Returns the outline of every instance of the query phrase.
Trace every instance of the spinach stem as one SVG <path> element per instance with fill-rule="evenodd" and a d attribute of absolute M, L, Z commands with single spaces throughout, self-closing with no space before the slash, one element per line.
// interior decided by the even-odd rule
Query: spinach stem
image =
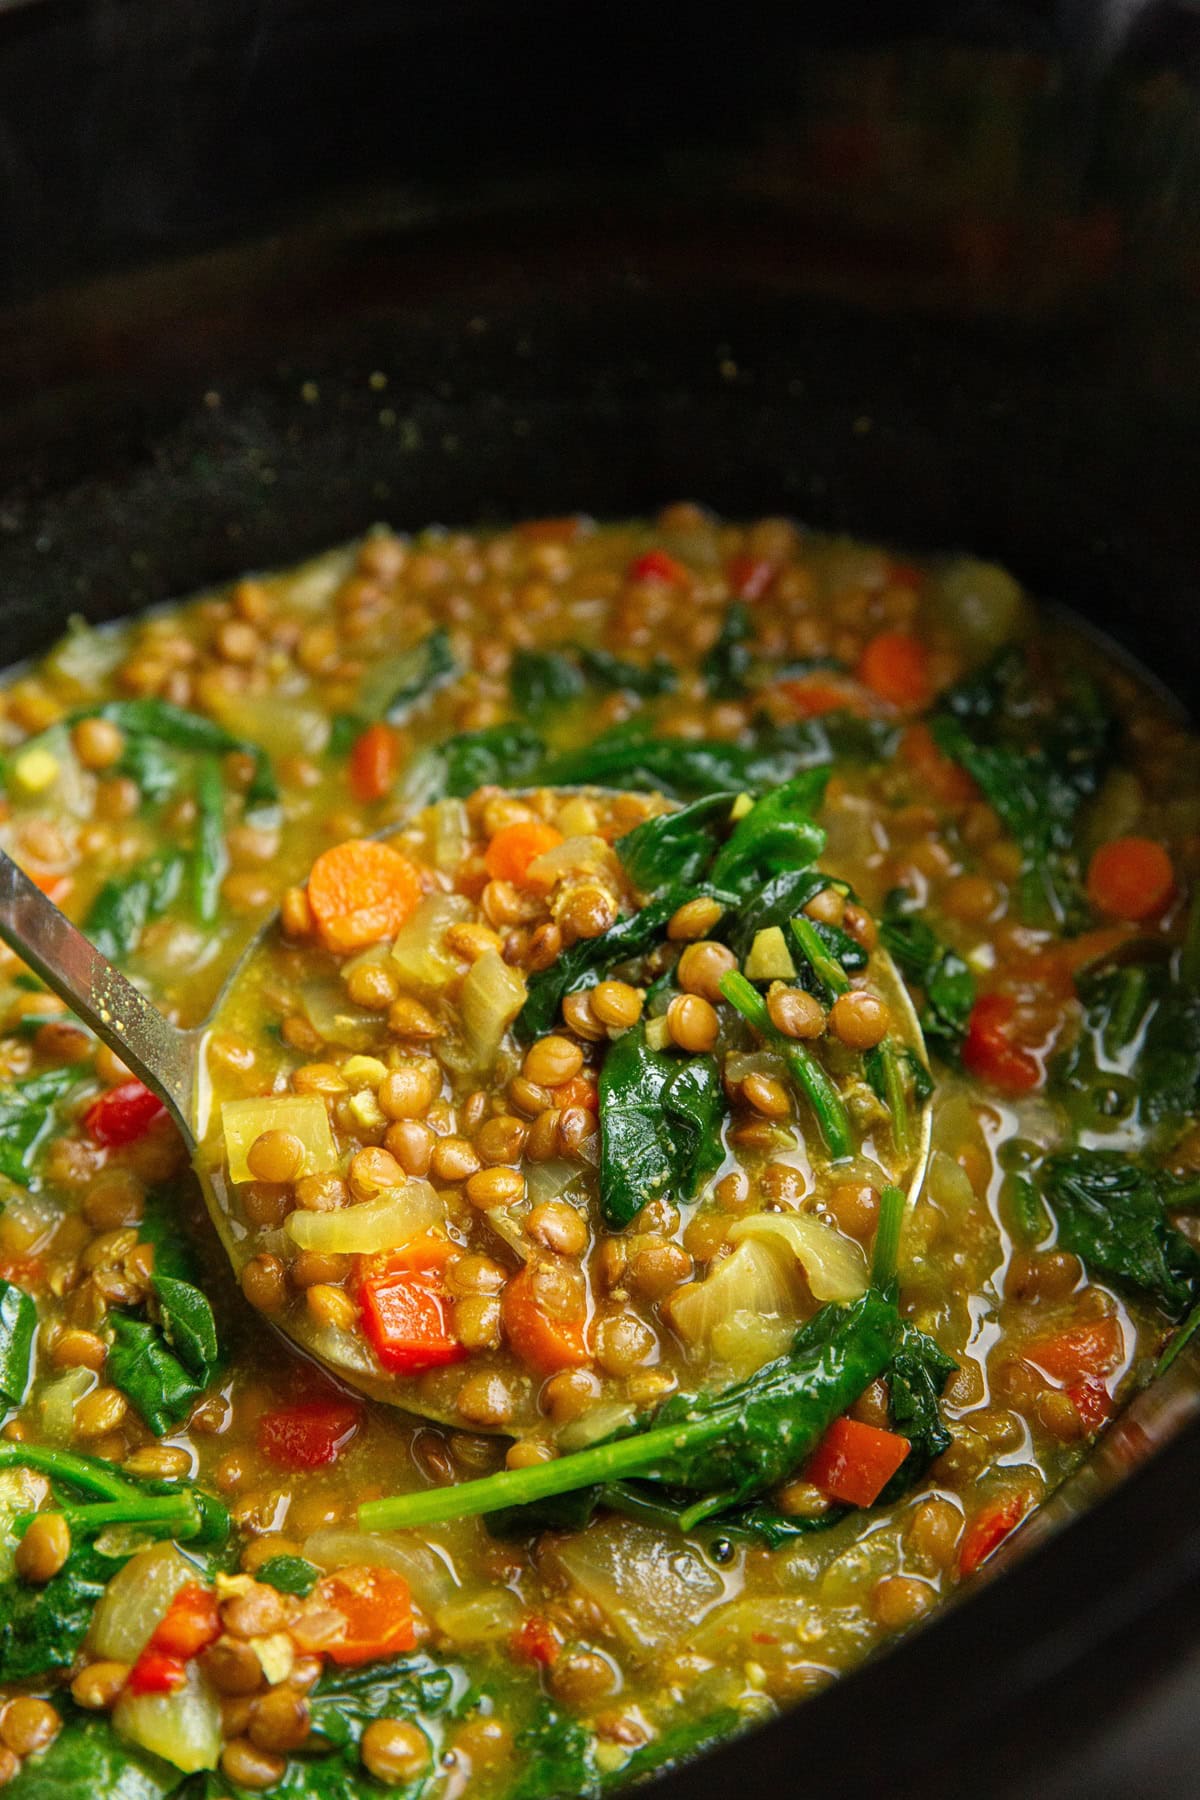
<path fill-rule="evenodd" d="M 778 1031 L 771 1022 L 765 1001 L 743 974 L 731 970 L 721 978 L 720 987 L 722 994 L 741 1016 L 780 1050 L 796 1083 L 809 1101 L 833 1161 L 843 1161 L 853 1154 L 854 1143 L 849 1118 L 837 1089 L 824 1067 L 808 1047 Z"/>
<path fill-rule="evenodd" d="M 822 940 L 811 920 L 801 915 L 790 919 L 790 927 L 799 947 L 820 980 L 835 996 L 848 992 L 850 984 L 849 979 L 841 965 Z"/>
<path fill-rule="evenodd" d="M 633 1474 L 653 1475 L 656 1463 L 686 1448 L 699 1448 L 726 1435 L 729 1422 L 722 1412 L 682 1425 L 663 1426 L 530 1468 L 507 1470 L 459 1486 L 426 1490 L 363 1503 L 356 1514 L 362 1531 L 384 1531 L 480 1515 L 515 1505 L 520 1505 Z"/>
<path fill-rule="evenodd" d="M 185 1539 L 194 1536 L 200 1531 L 203 1521 L 192 1495 L 188 1492 L 166 1495 L 149 1495 L 142 1493 L 129 1497 L 76 1506 L 68 1505 L 57 1508 L 75 1533 L 94 1532 L 116 1524 L 142 1524 L 164 1528 Z M 13 1529 L 21 1534 L 37 1514 L 30 1512 L 16 1516 Z"/>
<path fill-rule="evenodd" d="M 147 1497 L 143 1490 L 117 1476 L 104 1463 L 63 1450 L 26 1443 L 0 1442 L 0 1468 L 22 1467 L 37 1470 L 105 1500 L 125 1503 L 144 1502 Z"/>
<path fill-rule="evenodd" d="M 895 1278 L 897 1267 L 905 1201 L 902 1190 L 890 1184 L 882 1191 L 872 1267 L 872 1286 L 886 1292 Z"/>
<path fill-rule="evenodd" d="M 887 1038 L 879 1047 L 887 1106 L 890 1112 L 894 1147 L 899 1158 L 906 1158 L 911 1150 L 911 1137 L 909 1108 L 899 1059 L 892 1041 Z"/>
<path fill-rule="evenodd" d="M 202 922 L 212 924 L 219 913 L 221 882 L 226 871 L 227 861 L 224 821 L 224 787 L 219 763 L 214 756 L 205 756 L 200 760 L 196 782 L 196 800 L 197 814 L 192 873 L 194 901 L 197 915 Z"/>

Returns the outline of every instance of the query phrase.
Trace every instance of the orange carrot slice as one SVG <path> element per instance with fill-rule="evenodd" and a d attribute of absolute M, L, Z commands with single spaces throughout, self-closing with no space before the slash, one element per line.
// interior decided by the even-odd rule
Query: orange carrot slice
<path fill-rule="evenodd" d="M 341 954 L 361 949 L 397 932 L 421 900 L 422 889 L 418 869 L 406 858 L 387 844 L 354 838 L 323 852 L 312 866 L 307 887 L 309 904 L 325 947 Z"/>

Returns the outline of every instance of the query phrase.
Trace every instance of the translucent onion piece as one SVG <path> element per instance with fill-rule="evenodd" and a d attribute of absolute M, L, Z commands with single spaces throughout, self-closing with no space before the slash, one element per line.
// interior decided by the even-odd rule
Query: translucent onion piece
<path fill-rule="evenodd" d="M 19 1513 L 37 1511 L 50 1491 L 46 1477 L 24 1469 L 7 1469 L 0 1472 L 0 1581 L 9 1579 L 14 1572 L 16 1547 L 19 1541 L 12 1529 L 12 1522 Z"/>
<path fill-rule="evenodd" d="M 566 838 L 563 842 L 532 860 L 528 867 L 525 878 L 529 886 L 547 891 L 562 877 L 584 874 L 617 873 L 619 865 L 611 846 L 600 836 L 587 835 Z"/>
<path fill-rule="evenodd" d="M 52 1445 L 65 1446 L 70 1442 L 74 1433 L 74 1409 L 77 1402 L 97 1384 L 95 1373 L 81 1366 L 68 1372 L 42 1387 L 38 1400 L 42 1436 Z"/>
<path fill-rule="evenodd" d="M 305 1016 L 323 1042 L 355 1051 L 363 1051 L 373 1046 L 379 1038 L 379 1015 L 354 1006 L 349 1000 L 343 980 L 330 976 L 304 983 L 301 990 L 301 1000 Z M 387 952 L 387 946 L 378 946 L 374 957 L 367 954 L 355 961 L 380 960 Z"/>
<path fill-rule="evenodd" d="M 980 658 L 1019 637 L 1025 625 L 1027 608 L 1020 586 L 1011 574 L 996 565 L 970 558 L 960 558 L 950 563 L 943 572 L 938 585 L 940 592 L 939 618 L 945 622 L 952 634 L 962 637 Z"/>
<path fill-rule="evenodd" d="M 469 839 L 469 825 L 465 804 L 461 799 L 443 798 L 431 808 L 429 835 L 432 859 L 437 869 L 449 872 L 457 869 L 465 857 Z"/>
<path fill-rule="evenodd" d="M 311 1534 L 303 1543 L 303 1556 L 326 1571 L 349 1566 L 386 1567 L 400 1574 L 407 1580 L 414 1599 L 424 1612 L 431 1613 L 451 1601 L 459 1589 L 458 1578 L 450 1565 L 432 1546 L 418 1542 L 411 1533 L 371 1534 L 328 1527 Z"/>
<path fill-rule="evenodd" d="M 697 1549 L 675 1536 L 639 1522 L 612 1517 L 560 1542 L 550 1554 L 577 1588 L 596 1605 L 631 1652 L 644 1654 L 685 1636 L 724 1597 L 725 1585 L 717 1571 Z"/>
<path fill-rule="evenodd" d="M 756 932 L 743 968 L 744 973 L 750 981 L 789 980 L 795 978 L 796 968 L 781 926 L 770 926 Z"/>
<path fill-rule="evenodd" d="M 475 961 L 462 983 L 459 1005 L 472 1066 L 481 1071 L 488 1069 L 494 1062 L 505 1033 L 524 1003 L 527 991 L 524 978 L 507 964 L 496 951 L 488 951 Z"/>
<path fill-rule="evenodd" d="M 800 1291 L 793 1258 L 782 1253 L 781 1248 L 748 1238 L 727 1258 L 717 1264 L 701 1282 L 680 1289 L 668 1303 L 670 1323 L 689 1347 L 709 1347 L 715 1326 L 741 1311 L 762 1315 L 778 1315 L 795 1319 Z"/>
<path fill-rule="evenodd" d="M 459 1649 L 479 1648 L 506 1641 L 522 1619 L 524 1609 L 514 1593 L 504 1588 L 493 1588 L 481 1594 L 452 1600 L 437 1609 L 434 1620 L 439 1631 Z"/>
<path fill-rule="evenodd" d="M 425 1181 L 413 1179 L 372 1199 L 324 1213 L 297 1208 L 285 1219 L 286 1234 L 300 1249 L 325 1254 L 374 1254 L 392 1250 L 444 1223 L 444 1206 L 432 1187 Z"/>
<path fill-rule="evenodd" d="M 861 1247 L 818 1217 L 804 1213 L 765 1213 L 745 1217 L 728 1228 L 727 1237 L 732 1242 L 753 1241 L 770 1247 L 779 1246 L 792 1255 L 803 1268 L 813 1297 L 819 1301 L 849 1302 L 861 1296 L 867 1289 L 869 1278 L 867 1260 Z"/>
<path fill-rule="evenodd" d="M 155 1544 L 137 1552 L 110 1580 L 96 1606 L 88 1633 L 88 1645 L 97 1657 L 131 1664 L 138 1658 L 179 1590 L 199 1578 L 199 1570 L 171 1542 Z"/>
<path fill-rule="evenodd" d="M 275 693 L 259 696 L 220 693 L 213 694 L 212 709 L 221 724 L 233 735 L 260 746 L 273 758 L 320 755 L 329 744 L 330 725 L 327 713 L 320 707 L 304 703 L 295 693 L 285 696 Z"/>
<path fill-rule="evenodd" d="M 157 1755 L 186 1773 L 216 1768 L 222 1745 L 221 1709 L 216 1694 L 199 1671 L 196 1661 L 188 1662 L 186 1684 L 170 1694 L 131 1694 L 125 1689 L 113 1713 L 113 1725 L 120 1736 Z"/>
<path fill-rule="evenodd" d="M 285 1131 L 299 1138 L 305 1147 L 306 1157 L 303 1174 L 315 1174 L 334 1168 L 338 1158 L 325 1101 L 318 1095 L 276 1095 L 227 1102 L 220 1108 L 230 1182 L 241 1183 L 252 1179 L 246 1159 L 248 1150 L 259 1136 L 270 1130 Z"/>
<path fill-rule="evenodd" d="M 462 963 L 446 946 L 445 937 L 449 927 L 468 918 L 472 909 L 465 897 L 455 894 L 432 894 L 421 901 L 399 932 L 392 946 L 391 957 L 396 972 L 405 985 L 421 992 L 440 992 L 461 973 Z"/>

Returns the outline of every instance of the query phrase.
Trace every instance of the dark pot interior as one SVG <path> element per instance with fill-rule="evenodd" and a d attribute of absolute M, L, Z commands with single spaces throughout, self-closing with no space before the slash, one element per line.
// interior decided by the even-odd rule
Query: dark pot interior
<path fill-rule="evenodd" d="M 455 1 L 438 7 L 203 0 L 166 14 L 141 0 L 44 1 L 0 15 L 0 298 L 0 586 L 9 662 L 47 645 L 72 612 L 97 620 L 254 567 L 293 561 L 383 518 L 398 528 L 575 510 L 621 516 L 689 496 L 730 514 L 777 512 L 918 548 L 961 547 L 1006 562 L 1040 595 L 1070 604 L 1142 658 L 1186 705 L 1195 689 L 1200 552 L 1196 207 L 1200 173 L 1195 13 L 1101 5 L 759 9 L 711 23 L 680 7 L 561 10 Z M 1079 1795 L 1180 1792 L 1180 1764 L 1200 1743 L 1187 1671 L 1197 1643 L 1187 1593 L 1200 1561 L 1194 1506 L 1200 1436 L 1184 1431 L 1091 1513 L 915 1640 L 776 1726 L 665 1784 L 663 1794 L 721 1794 L 746 1773 L 792 1790 Z"/>

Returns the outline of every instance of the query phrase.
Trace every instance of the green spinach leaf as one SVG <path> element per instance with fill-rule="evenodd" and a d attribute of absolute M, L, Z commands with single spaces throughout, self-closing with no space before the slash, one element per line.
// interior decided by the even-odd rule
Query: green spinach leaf
<path fill-rule="evenodd" d="M 710 1055 L 682 1057 L 649 1049 L 641 1023 L 624 1033 L 609 1047 L 600 1074 L 601 1161 L 600 1166 L 601 1203 L 607 1223 L 615 1230 L 627 1226 L 644 1204 L 668 1191 L 678 1201 L 690 1200 L 725 1156 L 721 1128 L 725 1114 L 724 1091 L 716 1059 Z"/>
<path fill-rule="evenodd" d="M 516 1736 L 515 1747 L 526 1759 L 524 1768 L 508 1791 L 507 1800 L 594 1800 L 602 1788 L 595 1761 L 595 1738 L 581 1722 L 555 1708 L 549 1700 L 543 1699 L 539 1703 L 532 1719 Z"/>
<path fill-rule="evenodd" d="M 452 737 L 440 746 L 439 755 L 444 769 L 444 789 L 448 795 L 461 797 L 471 794 L 477 787 L 494 784 L 517 787 L 542 779 L 541 770 L 545 755 L 543 739 L 523 725 L 504 724 Z"/>
<path fill-rule="evenodd" d="M 830 771 L 827 765 L 801 773 L 758 800 L 736 825 L 712 864 L 710 878 L 714 885 L 742 893 L 756 888 L 781 872 L 811 865 L 825 848 L 826 836 L 814 817 L 822 802 Z"/>
<path fill-rule="evenodd" d="M 745 1724 L 741 1715 L 733 1708 L 722 1708 L 698 1720 L 693 1720 L 671 1727 L 633 1753 L 617 1774 L 616 1780 L 623 1786 L 627 1783 L 635 1784 L 690 1761 L 734 1737 Z"/>
<path fill-rule="evenodd" d="M 25 1397 L 32 1371 L 33 1351 L 38 1322 L 36 1305 L 31 1296 L 12 1282 L 0 1279 L 0 1401 L 13 1405 L 19 1404 Z"/>
<path fill-rule="evenodd" d="M 196 826 L 192 857 L 192 878 L 193 900 L 197 917 L 205 924 L 213 924 L 219 913 L 221 883 L 228 868 L 224 815 L 225 792 L 219 763 L 214 757 L 206 756 L 199 761 L 196 784 Z"/>
<path fill-rule="evenodd" d="M 658 698 L 674 692 L 678 685 L 678 671 L 670 661 L 658 654 L 646 665 L 621 659 L 602 649 L 581 647 L 578 653 L 583 671 L 592 687 L 613 692 L 627 692 L 644 699 Z"/>
<path fill-rule="evenodd" d="M 53 1126 L 56 1105 L 79 1080 L 78 1070 L 64 1067 L 18 1081 L 0 1090 L 0 1173 L 22 1186 L 28 1186 L 35 1156 Z"/>
<path fill-rule="evenodd" d="M 85 1712 L 57 1697 L 55 1704 L 63 1715 L 63 1727 L 46 1750 L 26 1759 L 17 1778 L 8 1789 L 10 1800 L 165 1800 L 179 1789 L 182 1778 L 178 1769 L 142 1748 L 119 1737 L 107 1716 Z"/>
<path fill-rule="evenodd" d="M 614 847 L 634 887 L 643 894 L 653 894 L 675 884 L 685 885 L 698 882 L 716 854 L 717 834 L 738 796 L 733 792 L 717 793 L 673 811 L 647 819 L 616 841 Z"/>
<path fill-rule="evenodd" d="M 890 1504 L 918 1482 L 934 1460 L 948 1448 L 952 1440 L 941 1411 L 940 1400 L 947 1383 L 959 1366 L 933 1339 L 906 1322 L 888 1374 L 890 1389 L 889 1415 L 894 1429 L 911 1443 L 910 1453 L 880 1494 L 877 1505 Z"/>
<path fill-rule="evenodd" d="M 302 1556 L 291 1554 L 280 1554 L 270 1558 L 256 1570 L 255 1579 L 272 1587 L 278 1591 L 306 1598 L 321 1577 L 322 1570 Z"/>
<path fill-rule="evenodd" d="M 0 1682 L 19 1682 L 70 1666 L 89 1626 L 92 1612 L 106 1584 L 125 1559 L 103 1555 L 92 1543 L 76 1544 L 59 1573 L 39 1587 L 16 1577 L 0 1584 Z"/>
<path fill-rule="evenodd" d="M 880 939 L 907 980 L 914 982 L 924 991 L 924 1002 L 918 1015 L 926 1041 L 948 1056 L 958 1055 L 976 995 L 974 976 L 966 963 L 955 952 L 942 944 L 926 920 L 916 911 L 913 899 L 904 889 L 892 889 L 886 897 L 879 925 Z"/>
<path fill-rule="evenodd" d="M 127 875 L 107 881 L 98 892 L 84 921 L 83 930 L 98 950 L 111 960 L 120 961 L 136 949 L 147 924 L 162 915 L 174 901 L 182 888 L 187 859 L 182 852 L 171 852 L 136 865 Z"/>
<path fill-rule="evenodd" d="M 514 704 L 522 716 L 535 721 L 581 697 L 586 687 L 585 677 L 577 663 L 561 651 L 545 650 L 519 650 L 514 656 L 510 672 L 510 690 Z"/>
<path fill-rule="evenodd" d="M 718 699 L 737 699 L 745 693 L 752 664 L 752 654 L 749 647 L 755 635 L 754 621 L 747 606 L 738 600 L 728 606 L 718 638 L 701 663 L 701 672 L 711 697 Z"/>
<path fill-rule="evenodd" d="M 206 1387 L 217 1371 L 220 1357 L 215 1320 L 208 1298 L 192 1283 L 156 1271 L 152 1275 L 152 1286 L 159 1304 L 163 1335 L 168 1345 L 195 1381 Z"/>
<path fill-rule="evenodd" d="M 1200 1256 L 1166 1216 L 1169 1208 L 1193 1202 L 1196 1185 L 1176 1183 L 1169 1175 L 1115 1151 L 1077 1150 L 1046 1157 L 1037 1171 L 1041 1193 L 1058 1225 L 1058 1245 L 1079 1255 L 1091 1273 L 1106 1275 L 1152 1296 L 1170 1316 L 1179 1317 L 1200 1293 Z"/>
<path fill-rule="evenodd" d="M 204 1385 L 194 1380 L 181 1360 L 167 1346 L 164 1332 L 154 1325 L 119 1313 L 113 1315 L 114 1340 L 107 1359 L 108 1378 L 125 1394 L 157 1437 L 161 1436 L 185 1420 Z"/>

